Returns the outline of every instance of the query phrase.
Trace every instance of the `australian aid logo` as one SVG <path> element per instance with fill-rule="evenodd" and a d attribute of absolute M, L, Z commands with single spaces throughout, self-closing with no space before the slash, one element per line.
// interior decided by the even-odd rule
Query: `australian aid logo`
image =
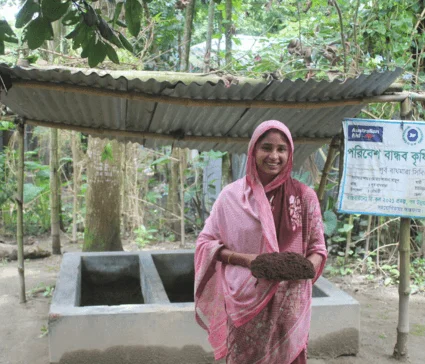
<path fill-rule="evenodd" d="M 403 135 L 403 141 L 407 144 L 411 146 L 413 146 L 421 143 L 423 139 L 423 133 L 420 127 L 408 127 L 404 130 Z"/>
<path fill-rule="evenodd" d="M 353 141 L 374 142 L 383 142 L 383 127 L 364 125 L 348 125 L 348 141 Z"/>

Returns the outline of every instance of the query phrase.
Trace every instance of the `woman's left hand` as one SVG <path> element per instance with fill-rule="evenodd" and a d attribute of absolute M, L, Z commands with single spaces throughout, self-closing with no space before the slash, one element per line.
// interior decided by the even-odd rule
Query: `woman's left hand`
<path fill-rule="evenodd" d="M 314 253 L 307 257 L 307 258 L 313 265 L 315 269 L 316 273 L 318 271 L 321 265 L 323 257 L 320 254 Z"/>

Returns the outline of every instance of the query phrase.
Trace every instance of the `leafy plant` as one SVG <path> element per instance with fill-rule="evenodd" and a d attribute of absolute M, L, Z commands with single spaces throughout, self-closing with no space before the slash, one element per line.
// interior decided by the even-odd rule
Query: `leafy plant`
<path fill-rule="evenodd" d="M 325 268 L 325 272 L 329 274 L 331 276 L 344 276 L 349 275 L 353 273 L 353 269 L 352 268 L 347 266 L 346 263 L 347 263 L 344 257 L 338 256 L 333 262 L 333 264 L 328 264 Z"/>
<path fill-rule="evenodd" d="M 325 233 L 327 236 L 331 236 L 336 230 L 338 222 L 338 220 L 336 214 L 331 210 L 326 210 L 323 215 L 323 220 Z"/>
<path fill-rule="evenodd" d="M 411 262 L 410 270 L 411 282 L 412 280 L 411 289 L 411 294 L 413 294 L 419 292 L 425 292 L 425 258 L 417 258 Z"/>
<path fill-rule="evenodd" d="M 53 293 L 55 289 L 55 285 L 46 285 L 42 282 L 35 287 L 28 291 L 27 292 L 27 296 L 32 297 L 34 297 L 41 293 L 43 297 L 44 297 L 48 298 L 53 296 Z"/>
<path fill-rule="evenodd" d="M 134 231 L 134 232 L 136 236 L 135 241 L 139 247 L 143 248 L 144 247 L 152 241 L 155 240 L 155 235 L 153 235 L 159 231 L 157 229 L 147 228 L 143 225 L 141 225 L 141 226 Z"/>
<path fill-rule="evenodd" d="M 39 338 L 42 338 L 48 335 L 49 332 L 48 327 L 47 325 L 43 325 L 40 329 L 40 333 L 41 332 L 39 336 Z"/>

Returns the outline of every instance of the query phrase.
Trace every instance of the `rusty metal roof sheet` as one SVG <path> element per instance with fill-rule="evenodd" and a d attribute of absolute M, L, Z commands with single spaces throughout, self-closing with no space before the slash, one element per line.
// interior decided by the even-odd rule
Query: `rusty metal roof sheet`
<path fill-rule="evenodd" d="M 300 138 L 314 138 L 315 142 L 300 144 L 296 142 L 295 161 L 297 165 L 328 139 L 340 132 L 342 118 L 356 116 L 364 105 L 360 104 L 308 108 L 305 103 L 359 99 L 370 96 L 380 96 L 401 74 L 401 69 L 361 76 L 343 81 L 285 80 L 257 80 L 214 74 L 193 74 L 165 72 L 111 71 L 50 67 L 9 67 L 0 63 L 0 74 L 4 82 L 13 84 L 7 91 L 1 90 L 0 101 L 17 114 L 33 121 L 54 123 L 62 128 L 71 128 L 85 127 L 104 137 L 142 143 L 148 148 L 172 143 L 162 137 L 175 136 L 174 146 L 202 150 L 220 150 L 243 154 L 248 144 L 240 141 L 212 139 L 207 137 L 249 138 L 256 126 L 263 121 L 273 119 L 280 120 L 288 126 L 296 140 Z M 145 138 L 125 135 L 116 136 L 116 131 L 154 133 Z M 289 108 L 268 107 L 266 103 L 277 105 L 281 103 L 297 103 Z M 224 101 L 218 106 L 207 103 L 213 100 Z M 199 136 L 196 140 L 188 140 L 188 136 Z M 146 95 L 144 99 L 138 98 L 137 95 Z M 258 106 L 263 101 L 266 106 Z M 51 89 L 52 85 L 61 87 Z"/>

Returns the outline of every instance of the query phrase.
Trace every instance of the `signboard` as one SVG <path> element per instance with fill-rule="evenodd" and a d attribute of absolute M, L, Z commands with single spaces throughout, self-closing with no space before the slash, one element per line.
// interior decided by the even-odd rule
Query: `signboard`
<path fill-rule="evenodd" d="M 345 142 L 344 169 L 339 193 L 338 210 L 343 213 L 420 218 L 425 218 L 425 122 L 384 120 L 350 119 L 344 119 L 343 124 Z"/>

